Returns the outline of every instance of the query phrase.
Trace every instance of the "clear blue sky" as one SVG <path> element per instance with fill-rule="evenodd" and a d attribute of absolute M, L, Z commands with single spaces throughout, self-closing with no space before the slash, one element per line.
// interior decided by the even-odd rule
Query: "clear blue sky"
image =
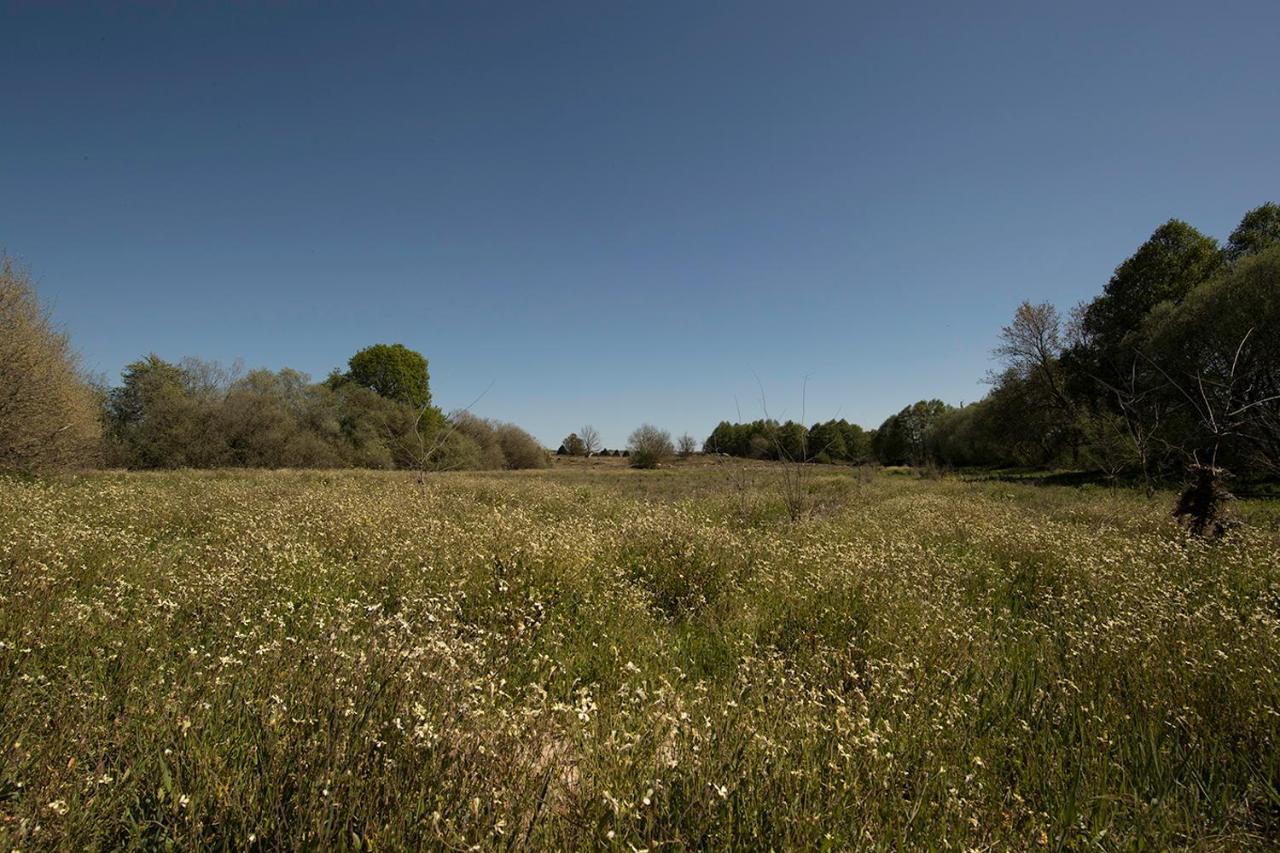
<path fill-rule="evenodd" d="M 1280 196 L 1280 2 L 1025 2 L 1002 3 L 602 2 L 562 3 L 5 3 L 0 6 L 0 246 L 27 265 L 90 368 L 110 375 L 147 351 L 325 374 L 370 342 L 403 342 L 429 357 L 435 400 L 447 409 L 465 404 L 492 382 L 476 413 L 517 421 L 549 445 L 587 421 L 614 447 L 642 420 L 702 438 L 719 419 L 759 416 L 757 373 L 775 416 L 799 418 L 801 378 L 809 375 L 808 420 L 840 415 L 872 427 L 910 401 L 935 395 L 955 404 L 980 397 L 996 334 L 1022 298 L 1069 306 L 1100 291 L 1112 271 L 1158 224 L 1175 215 L 1223 239 L 1247 209 Z"/>

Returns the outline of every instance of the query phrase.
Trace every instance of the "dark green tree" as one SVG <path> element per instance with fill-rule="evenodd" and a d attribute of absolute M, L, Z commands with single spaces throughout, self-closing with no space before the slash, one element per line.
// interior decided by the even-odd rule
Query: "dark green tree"
<path fill-rule="evenodd" d="M 791 421 L 787 421 L 775 430 L 775 458 L 793 462 L 801 462 L 808 461 L 809 451 L 807 446 L 808 430 L 801 424 Z"/>
<path fill-rule="evenodd" d="M 841 430 L 847 461 L 858 463 L 866 462 L 872 458 L 871 444 L 874 433 L 864 430 L 861 426 L 842 420 L 837 422 Z"/>
<path fill-rule="evenodd" d="M 1230 235 L 1226 251 L 1227 258 L 1234 263 L 1245 257 L 1257 254 L 1275 245 L 1280 245 L 1280 206 L 1272 202 L 1268 202 L 1248 212 L 1239 225 Z"/>
<path fill-rule="evenodd" d="M 1230 270 L 1199 287 L 1179 306 L 1163 306 L 1149 317 L 1144 344 L 1146 356 L 1161 367 L 1153 393 L 1163 393 L 1181 407 L 1176 443 L 1185 458 L 1230 467 L 1235 471 L 1258 470 L 1280 473 L 1280 244 L 1231 266 Z"/>
<path fill-rule="evenodd" d="M 1180 302 L 1191 290 L 1214 274 L 1223 263 L 1223 255 L 1214 239 L 1206 236 L 1181 220 L 1170 220 L 1157 229 L 1135 254 L 1118 266 L 1101 295 L 1089 304 L 1083 315 L 1082 329 L 1091 345 L 1105 357 L 1114 358 L 1124 352 L 1127 338 L 1140 329 L 1148 313 L 1157 305 L 1165 301 Z"/>
<path fill-rule="evenodd" d="M 930 433 L 935 423 L 952 408 L 938 399 L 918 401 L 888 418 L 875 433 L 873 449 L 879 461 L 887 465 L 922 464 L 928 460 Z"/>
<path fill-rule="evenodd" d="M 844 438 L 844 432 L 841 422 L 833 420 L 813 425 L 809 431 L 808 442 L 809 453 L 817 461 L 826 463 L 847 461 L 848 454 Z"/>

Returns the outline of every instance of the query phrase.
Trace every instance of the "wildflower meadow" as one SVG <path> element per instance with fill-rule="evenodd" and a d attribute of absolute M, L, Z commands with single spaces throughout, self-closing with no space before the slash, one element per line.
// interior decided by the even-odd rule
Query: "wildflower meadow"
<path fill-rule="evenodd" d="M 787 509 L 772 467 L 679 469 L 440 474 L 287 472 L 111 473 L 0 481 L 0 844 L 5 849 L 451 849 L 1122 849 L 1271 847 L 1280 839 L 1280 550 L 1274 509 L 1245 502 L 1237 510 L 1245 522 L 1218 543 L 1191 538 L 1170 516 L 1167 495 L 824 470 L 807 483 L 812 509 L 797 521 Z"/>

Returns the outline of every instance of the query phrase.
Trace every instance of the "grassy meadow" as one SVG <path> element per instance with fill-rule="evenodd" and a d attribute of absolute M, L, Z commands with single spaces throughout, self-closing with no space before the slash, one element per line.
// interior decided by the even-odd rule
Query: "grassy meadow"
<path fill-rule="evenodd" d="M 103 473 L 56 480 L 0 480 L 0 844 L 3 848 L 354 849 L 636 848 L 1233 849 L 1280 844 L 1280 536 L 1273 506 L 1239 506 L 1249 523 L 1216 546 L 1189 539 L 1170 519 L 1171 496 L 824 469 L 805 483 L 812 514 L 791 522 L 779 469 L 732 462 L 637 473 L 611 464 L 503 474 L 412 475 L 352 472 Z"/>

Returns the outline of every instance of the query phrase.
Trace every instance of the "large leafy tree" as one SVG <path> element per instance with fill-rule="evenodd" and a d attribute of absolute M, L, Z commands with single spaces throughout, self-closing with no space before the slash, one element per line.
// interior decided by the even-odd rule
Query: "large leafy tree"
<path fill-rule="evenodd" d="M 1161 449 L 1172 445 L 1168 433 L 1176 429 L 1166 397 L 1152 391 L 1162 383 L 1159 369 L 1142 353 L 1144 325 L 1157 306 L 1178 306 L 1199 286 L 1223 269 L 1226 260 L 1216 241 L 1181 220 L 1170 220 L 1160 227 L 1131 256 L 1118 266 L 1102 294 L 1078 312 L 1073 331 L 1074 342 L 1061 359 L 1063 386 L 1071 398 L 1082 403 L 1077 413 L 1089 419 L 1121 417 L 1145 472 L 1170 466 Z"/>
<path fill-rule="evenodd" d="M 1194 288 L 1215 273 L 1223 263 L 1223 255 L 1214 239 L 1205 235 L 1186 223 L 1175 219 L 1161 225 L 1138 250 L 1118 267 L 1101 295 L 1086 307 L 1083 316 L 1083 330 L 1092 346 L 1105 356 L 1115 356 L 1125 351 L 1128 337 L 1140 329 L 1148 313 L 1157 305 L 1165 301 L 1180 302 Z"/>
<path fill-rule="evenodd" d="M 377 344 L 361 350 L 351 357 L 348 364 L 349 369 L 345 378 L 356 384 L 370 389 L 385 398 L 409 405 L 417 409 L 423 409 L 430 406 L 431 400 L 427 359 L 423 355 L 400 344 Z"/>
<path fill-rule="evenodd" d="M 1238 469 L 1257 467 L 1280 473 L 1280 244 L 1235 264 L 1230 270 L 1199 287 L 1179 306 L 1161 306 L 1148 320 L 1143 346 L 1160 366 L 1159 382 L 1166 386 L 1164 393 L 1180 404 L 1186 421 L 1181 442 L 1183 452 L 1196 454 L 1200 461 L 1223 462 Z"/>
<path fill-rule="evenodd" d="M 1280 245 L 1280 206 L 1272 202 L 1268 202 L 1248 212 L 1229 238 L 1226 253 L 1229 260 L 1235 262 L 1245 257 L 1258 254 L 1273 246 Z"/>

